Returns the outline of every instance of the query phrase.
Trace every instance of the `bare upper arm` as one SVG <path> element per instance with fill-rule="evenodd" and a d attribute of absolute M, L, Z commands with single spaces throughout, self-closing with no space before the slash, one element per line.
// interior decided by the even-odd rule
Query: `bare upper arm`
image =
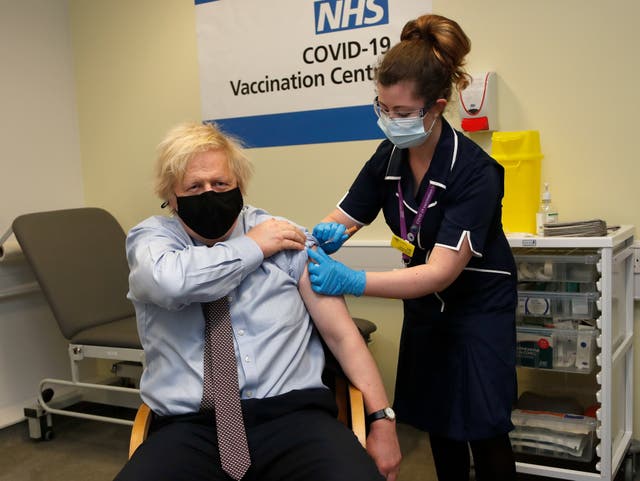
<path fill-rule="evenodd" d="M 326 296 L 315 293 L 312 289 L 308 274 L 308 269 L 305 270 L 299 281 L 299 291 L 307 309 L 316 327 L 324 340 L 332 351 L 336 344 L 341 341 L 350 336 L 360 336 L 359 332 L 349 313 L 345 300 L 342 296 Z"/>
<path fill-rule="evenodd" d="M 472 255 L 470 244 L 466 235 L 462 240 L 461 244 L 458 250 L 443 246 L 435 246 L 432 251 L 426 264 L 434 270 L 434 274 L 438 280 L 438 291 L 443 290 L 454 282 L 464 269 L 471 259 Z"/>

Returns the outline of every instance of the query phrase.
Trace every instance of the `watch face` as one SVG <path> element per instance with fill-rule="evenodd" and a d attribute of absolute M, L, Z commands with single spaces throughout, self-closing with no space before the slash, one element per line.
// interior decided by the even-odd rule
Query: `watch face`
<path fill-rule="evenodd" d="M 384 409 L 384 413 L 387 418 L 387 419 L 394 420 L 395 420 L 395 413 L 391 407 L 388 407 Z"/>

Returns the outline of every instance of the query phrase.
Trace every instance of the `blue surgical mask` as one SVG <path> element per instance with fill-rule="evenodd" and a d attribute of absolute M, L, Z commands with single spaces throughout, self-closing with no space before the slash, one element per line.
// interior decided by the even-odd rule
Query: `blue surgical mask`
<path fill-rule="evenodd" d="M 419 146 L 426 141 L 431 134 L 437 117 L 433 121 L 429 129 L 425 131 L 424 126 L 423 117 L 416 117 L 405 119 L 401 118 L 391 119 L 382 116 L 378 118 L 377 124 L 390 141 L 399 148 L 407 148 Z"/>

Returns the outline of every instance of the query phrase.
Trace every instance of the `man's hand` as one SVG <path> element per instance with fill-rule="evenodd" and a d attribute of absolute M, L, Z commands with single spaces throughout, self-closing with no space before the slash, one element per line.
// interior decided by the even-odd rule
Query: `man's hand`
<path fill-rule="evenodd" d="M 257 225 L 248 231 L 246 235 L 255 241 L 262 251 L 265 259 L 283 250 L 301 250 L 305 248 L 306 237 L 302 230 L 287 221 L 281 220 L 277 220 L 273 218 Z"/>
<path fill-rule="evenodd" d="M 369 455 L 373 458 L 380 473 L 385 477 L 387 481 L 396 481 L 399 471 L 399 467 L 402 457 L 396 431 L 396 423 L 388 420 L 379 420 L 371 424 L 366 444 Z"/>

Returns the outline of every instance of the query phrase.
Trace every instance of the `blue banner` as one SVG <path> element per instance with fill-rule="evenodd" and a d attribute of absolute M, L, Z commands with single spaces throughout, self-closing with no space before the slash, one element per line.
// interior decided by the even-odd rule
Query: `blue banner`
<path fill-rule="evenodd" d="M 247 147 L 251 148 L 337 142 L 361 140 L 382 139 L 384 135 L 376 124 L 377 119 L 371 105 L 336 108 L 311 111 L 270 114 L 245 117 L 207 120 L 207 122 L 214 122 L 220 129 L 241 139 Z"/>

